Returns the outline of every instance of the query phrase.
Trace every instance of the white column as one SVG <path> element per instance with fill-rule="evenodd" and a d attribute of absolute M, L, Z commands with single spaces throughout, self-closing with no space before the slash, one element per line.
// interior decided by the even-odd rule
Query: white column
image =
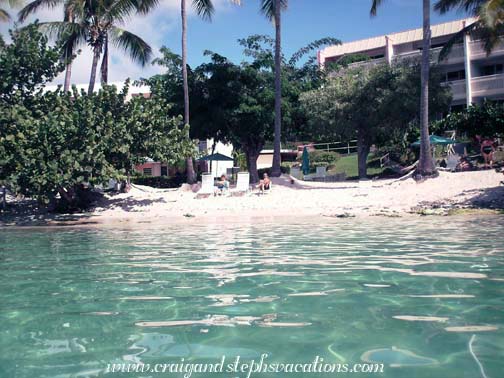
<path fill-rule="evenodd" d="M 386 59 L 389 65 L 392 63 L 394 53 L 393 48 L 393 41 L 389 36 L 385 36 L 386 42 Z"/>
<path fill-rule="evenodd" d="M 471 47 L 470 43 L 471 41 L 471 37 L 469 33 L 465 33 L 463 41 L 464 45 L 464 54 L 465 72 L 466 80 L 465 78 L 466 90 L 466 99 L 467 107 L 471 106 L 472 102 L 472 85 L 471 62 Z M 463 28 L 467 27 L 466 26 L 466 22 L 464 20 L 463 24 Z"/>

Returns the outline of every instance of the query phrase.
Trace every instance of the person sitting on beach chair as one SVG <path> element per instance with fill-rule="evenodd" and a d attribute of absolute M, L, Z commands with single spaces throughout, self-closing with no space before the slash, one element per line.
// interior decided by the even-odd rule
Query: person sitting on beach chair
<path fill-rule="evenodd" d="M 263 178 L 259 183 L 259 189 L 261 194 L 267 192 L 265 191 L 269 191 L 271 188 L 271 181 L 267 173 L 264 173 Z"/>
<path fill-rule="evenodd" d="M 214 195 L 222 195 L 226 191 L 229 189 L 229 182 L 225 174 L 222 174 L 219 181 L 217 181 L 215 190 Z"/>

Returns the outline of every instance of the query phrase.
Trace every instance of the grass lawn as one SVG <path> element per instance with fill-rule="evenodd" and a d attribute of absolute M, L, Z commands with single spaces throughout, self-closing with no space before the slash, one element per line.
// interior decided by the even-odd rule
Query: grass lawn
<path fill-rule="evenodd" d="M 341 156 L 338 160 L 334 166 L 329 171 L 328 169 L 328 174 L 346 173 L 347 178 L 358 178 L 358 169 L 357 154 L 351 154 L 353 155 Z M 367 163 L 368 167 L 367 172 L 370 177 L 376 176 L 381 174 L 385 170 L 381 167 L 380 169 L 379 158 L 371 154 L 368 157 Z"/>

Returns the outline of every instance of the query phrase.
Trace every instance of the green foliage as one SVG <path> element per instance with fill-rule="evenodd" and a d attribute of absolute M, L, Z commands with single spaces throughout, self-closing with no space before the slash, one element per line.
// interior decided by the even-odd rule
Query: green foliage
<path fill-rule="evenodd" d="M 306 92 L 301 95 L 302 110 L 308 115 L 307 132 L 312 135 L 313 140 L 326 140 L 330 138 L 334 140 L 342 140 L 357 139 L 360 153 L 359 165 L 362 169 L 361 174 L 365 172 L 367 155 L 372 144 L 380 146 L 400 145 L 406 148 L 411 135 L 417 133 L 419 120 L 418 107 L 420 100 L 420 65 L 409 63 L 390 66 L 386 64 L 369 68 L 365 66 L 358 69 L 350 69 L 331 79 L 320 89 Z M 440 85 L 440 75 L 433 69 L 430 85 L 429 109 L 432 115 L 446 111 L 451 99 L 449 89 Z"/>
<path fill-rule="evenodd" d="M 194 146 L 188 137 L 188 127 L 182 127 L 181 117 L 173 117 L 166 111 L 170 106 L 164 97 L 154 96 L 150 99 L 137 97 L 125 102 L 129 84 L 119 94 L 114 86 L 106 86 L 97 93 L 89 95 L 74 88 L 72 94 L 61 91 L 42 93 L 43 85 L 61 71 L 58 50 L 47 47 L 47 40 L 34 26 L 12 33 L 13 42 L 0 51 L 0 76 L 2 83 L 0 94 L 0 180 L 5 180 L 14 192 L 38 198 L 43 203 L 54 202 L 58 193 L 67 208 L 80 207 L 82 203 L 83 188 L 106 182 L 109 178 L 122 178 L 132 173 L 134 165 L 144 161 L 148 157 L 173 164 L 194 152 Z"/>
<path fill-rule="evenodd" d="M 53 80 L 59 73 L 63 71 L 64 67 L 59 61 L 60 55 L 58 47 L 49 47 L 48 40 L 45 36 L 37 31 L 38 27 L 36 23 L 21 29 L 16 29 L 10 32 L 12 42 L 0 48 L 0 101 L 4 104 L 13 104 L 29 100 L 32 95 L 38 91 L 47 83 Z"/>
<path fill-rule="evenodd" d="M 474 137 L 478 135 L 484 137 L 495 137 L 504 135 L 504 104 L 500 103 L 485 102 L 481 105 L 473 105 L 464 111 L 451 113 L 441 120 L 434 123 L 433 130 L 437 130 L 441 131 L 448 130 L 456 130 L 461 134 L 465 134 L 470 137 Z"/>
<path fill-rule="evenodd" d="M 310 164 L 315 165 L 333 165 L 339 160 L 340 156 L 338 153 L 331 151 L 316 150 L 310 152 L 309 155 L 310 160 Z"/>

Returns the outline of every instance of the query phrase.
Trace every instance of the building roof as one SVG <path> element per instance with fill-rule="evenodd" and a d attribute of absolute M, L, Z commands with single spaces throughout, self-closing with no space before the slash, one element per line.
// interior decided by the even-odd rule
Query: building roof
<path fill-rule="evenodd" d="M 326 57 L 338 56 L 386 47 L 386 37 L 388 37 L 394 45 L 407 43 L 421 41 L 423 37 L 423 32 L 422 28 L 418 28 L 400 32 L 349 42 L 338 45 L 330 46 L 320 51 L 321 54 Z M 467 25 L 475 22 L 476 18 L 468 18 L 459 20 L 433 25 L 431 26 L 432 38 L 447 36 L 455 33 L 459 31 L 464 27 L 464 23 Z"/>

